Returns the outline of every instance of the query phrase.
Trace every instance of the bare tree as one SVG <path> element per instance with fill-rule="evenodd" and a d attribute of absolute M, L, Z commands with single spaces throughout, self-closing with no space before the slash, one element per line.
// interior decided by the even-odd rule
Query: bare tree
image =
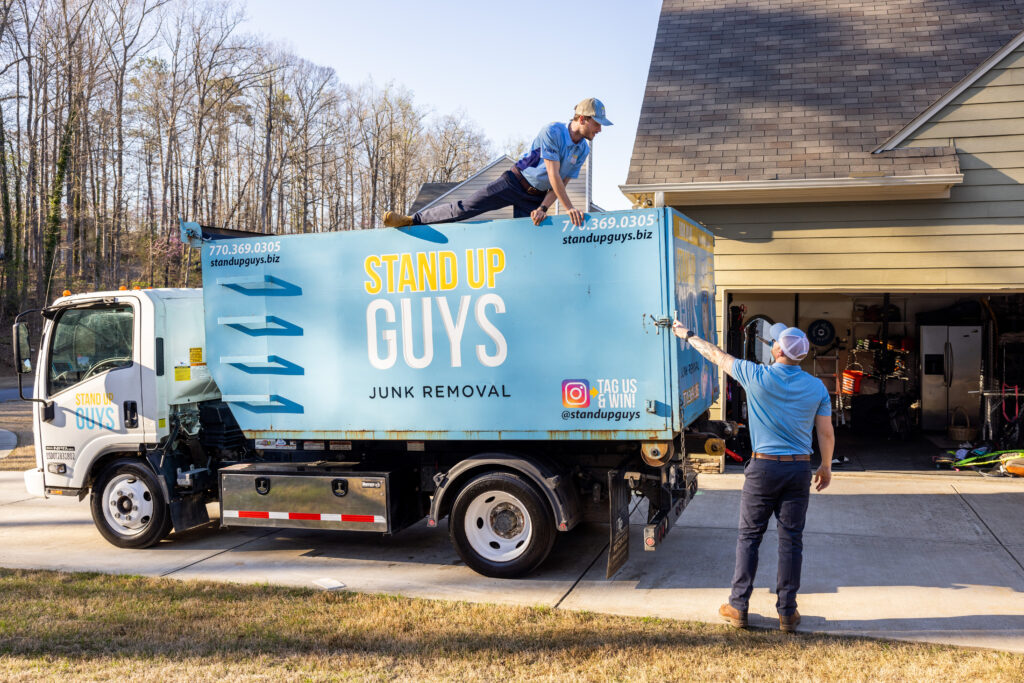
<path fill-rule="evenodd" d="M 462 112 L 433 118 L 402 86 L 342 85 L 332 70 L 238 33 L 242 15 L 237 6 L 217 0 L 0 0 L 0 277 L 5 289 L 0 314 L 14 312 L 34 296 L 37 303 L 64 283 L 76 290 L 133 283 L 177 285 L 196 267 L 178 238 L 177 217 L 271 232 L 303 232 L 373 227 L 384 208 L 408 206 L 422 181 L 462 179 L 488 158 L 489 142 Z"/>
<path fill-rule="evenodd" d="M 105 64 L 113 89 L 115 142 L 112 226 L 112 244 L 115 251 L 119 248 L 125 212 L 124 196 L 124 157 L 125 151 L 124 128 L 125 89 L 129 65 L 152 43 L 157 34 L 158 26 L 147 26 L 149 17 L 170 0 L 102 0 L 102 14 L 105 18 L 101 25 L 100 35 L 107 49 Z M 113 259 L 113 274 L 115 282 L 120 278 L 120 259 Z"/>
<path fill-rule="evenodd" d="M 426 174 L 429 182 L 450 182 L 462 180 L 469 176 L 473 170 L 483 165 L 491 155 L 490 146 L 485 136 L 468 121 L 463 111 L 441 117 L 430 129 L 427 139 L 428 153 Z"/>

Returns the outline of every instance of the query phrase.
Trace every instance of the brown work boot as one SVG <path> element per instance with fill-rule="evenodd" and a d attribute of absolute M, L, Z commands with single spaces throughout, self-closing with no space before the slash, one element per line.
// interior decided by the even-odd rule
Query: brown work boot
<path fill-rule="evenodd" d="M 413 225 L 413 217 L 393 211 L 385 211 L 383 218 L 383 224 L 387 227 L 391 227 L 396 228 L 401 227 L 405 227 Z"/>
<path fill-rule="evenodd" d="M 789 616 L 779 615 L 780 629 L 781 631 L 789 633 L 795 632 L 797 625 L 801 622 L 801 617 L 798 611 L 794 611 L 793 615 Z"/>
<path fill-rule="evenodd" d="M 746 628 L 748 623 L 747 612 L 745 611 L 741 612 L 729 604 L 725 603 L 719 609 L 719 615 L 725 619 L 731 626 L 738 628 Z"/>

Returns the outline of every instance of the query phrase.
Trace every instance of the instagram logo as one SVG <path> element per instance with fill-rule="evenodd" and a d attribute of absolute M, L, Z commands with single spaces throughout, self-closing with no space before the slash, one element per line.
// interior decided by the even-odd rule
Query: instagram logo
<path fill-rule="evenodd" d="M 588 380 L 578 379 L 568 379 L 562 381 L 562 394 L 563 406 L 566 408 L 585 408 L 589 406 L 590 402 L 590 388 Z"/>

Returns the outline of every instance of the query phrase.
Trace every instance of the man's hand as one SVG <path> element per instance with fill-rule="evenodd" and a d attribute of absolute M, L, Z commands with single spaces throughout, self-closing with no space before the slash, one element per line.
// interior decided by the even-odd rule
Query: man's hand
<path fill-rule="evenodd" d="M 583 225 L 584 219 L 584 214 L 577 209 L 571 208 L 572 204 L 568 197 L 566 189 L 566 184 L 569 179 L 561 177 L 560 172 L 560 162 L 556 160 L 544 159 L 545 167 L 551 187 L 549 195 L 553 193 L 561 203 L 562 207 L 568 207 L 567 212 L 573 224 L 578 227 Z"/>
<path fill-rule="evenodd" d="M 539 209 L 534 209 L 531 213 L 531 218 L 535 226 L 538 226 L 546 219 L 547 215 L 546 211 L 542 211 Z"/>
<path fill-rule="evenodd" d="M 689 346 L 703 357 L 720 368 L 735 379 L 733 369 L 735 358 L 713 344 L 694 334 L 677 320 L 673 320 L 672 330 L 675 335 L 686 342 Z"/>
<path fill-rule="evenodd" d="M 673 321 L 672 329 L 673 333 L 678 337 L 682 339 L 685 339 L 689 333 L 689 330 L 682 325 L 677 319 Z"/>
<path fill-rule="evenodd" d="M 815 486 L 815 490 L 820 492 L 829 486 L 832 474 L 831 469 L 831 464 L 829 463 L 828 465 L 822 464 L 814 474 L 813 479 Z"/>

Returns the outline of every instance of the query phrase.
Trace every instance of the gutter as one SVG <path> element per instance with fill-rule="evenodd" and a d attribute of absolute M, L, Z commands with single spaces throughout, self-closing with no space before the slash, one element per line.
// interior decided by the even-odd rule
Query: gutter
<path fill-rule="evenodd" d="M 948 198 L 952 186 L 962 184 L 964 177 L 962 173 L 904 176 L 876 176 L 805 179 L 678 183 L 624 184 L 618 187 L 638 208 L 650 206 L 689 206 L 714 205 L 872 201 Z"/>

